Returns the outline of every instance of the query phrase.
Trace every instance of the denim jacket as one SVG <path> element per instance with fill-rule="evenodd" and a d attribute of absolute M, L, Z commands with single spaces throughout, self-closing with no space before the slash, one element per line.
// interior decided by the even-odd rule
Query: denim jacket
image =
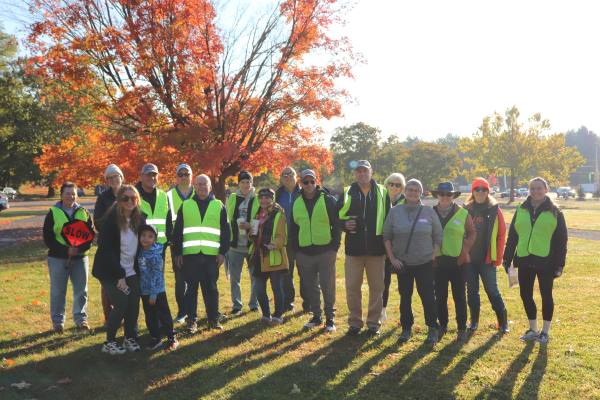
<path fill-rule="evenodd" d="M 163 248 L 161 244 L 155 243 L 149 250 L 140 249 L 138 256 L 138 263 L 140 274 L 140 287 L 142 295 L 149 295 L 154 301 L 159 293 L 165 292 L 164 267 L 162 257 L 162 252 Z"/>

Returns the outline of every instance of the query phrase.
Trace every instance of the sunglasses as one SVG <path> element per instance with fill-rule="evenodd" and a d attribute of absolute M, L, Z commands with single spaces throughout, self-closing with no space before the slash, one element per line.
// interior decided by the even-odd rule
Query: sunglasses
<path fill-rule="evenodd" d="M 130 196 L 124 195 L 120 197 L 120 201 L 123 202 L 129 202 L 127 201 L 135 202 L 137 198 L 135 197 L 137 196 Z"/>
<path fill-rule="evenodd" d="M 188 173 L 178 173 L 177 176 L 180 177 L 188 177 L 191 175 Z"/>
<path fill-rule="evenodd" d="M 294 176 L 294 174 L 290 172 L 286 172 L 288 173 L 283 173 L 282 176 L 285 177 L 290 177 Z"/>
<path fill-rule="evenodd" d="M 267 198 L 272 200 L 273 199 L 272 195 L 268 194 L 263 194 L 259 195 L 259 198 Z"/>
<path fill-rule="evenodd" d="M 488 192 L 488 189 L 483 187 L 478 187 L 473 190 L 476 192 Z"/>
<path fill-rule="evenodd" d="M 107 179 L 108 180 L 110 180 L 115 179 L 120 177 L 120 175 L 110 175 L 112 176 L 108 176 Z"/>
<path fill-rule="evenodd" d="M 306 180 L 301 182 L 303 183 L 301 184 L 308 185 L 314 185 L 316 182 L 313 180 Z"/>
<path fill-rule="evenodd" d="M 404 186 L 400 183 L 389 182 L 387 185 L 391 187 L 401 188 Z"/>
<path fill-rule="evenodd" d="M 439 197 L 449 197 L 453 196 L 453 194 L 449 192 L 440 192 L 436 195 Z"/>

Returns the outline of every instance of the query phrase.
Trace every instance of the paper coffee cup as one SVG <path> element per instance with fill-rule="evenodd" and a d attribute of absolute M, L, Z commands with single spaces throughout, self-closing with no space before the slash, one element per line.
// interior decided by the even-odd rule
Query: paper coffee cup
<path fill-rule="evenodd" d="M 251 221 L 251 234 L 253 235 L 257 235 L 258 233 L 258 232 L 260 221 L 255 219 Z"/>
<path fill-rule="evenodd" d="M 242 217 L 241 217 L 237 219 L 237 223 L 239 227 L 242 223 L 246 222 L 246 218 Z"/>

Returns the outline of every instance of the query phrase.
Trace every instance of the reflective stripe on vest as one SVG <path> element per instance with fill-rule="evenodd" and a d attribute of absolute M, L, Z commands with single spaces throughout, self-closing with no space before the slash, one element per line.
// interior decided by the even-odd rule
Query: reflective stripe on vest
<path fill-rule="evenodd" d="M 459 207 L 458 209 L 446 224 L 443 231 L 441 254 L 447 256 L 454 257 L 458 257 L 462 250 L 465 231 L 465 224 L 468 215 L 468 211 L 462 207 Z"/>
<path fill-rule="evenodd" d="M 377 210 L 376 215 L 376 235 L 383 235 L 383 227 L 385 219 L 385 198 L 387 195 L 387 189 L 382 185 L 376 183 L 376 204 Z M 349 194 L 350 186 L 349 186 L 344 189 L 344 203 L 342 207 L 339 212 L 339 216 L 340 220 L 348 220 L 349 218 L 347 214 L 350 208 L 352 199 Z"/>
<path fill-rule="evenodd" d="M 167 192 L 169 209 L 171 210 L 172 220 L 173 224 L 176 222 L 178 213 L 181 206 L 184 200 L 182 199 L 177 190 L 175 186 Z M 192 198 L 196 192 L 192 186 L 192 192 L 188 198 Z"/>
<path fill-rule="evenodd" d="M 166 220 L 169 209 L 169 201 L 166 193 L 156 187 L 156 199 L 153 213 L 149 203 L 142 198 L 140 198 L 140 209 L 146 216 L 146 223 L 155 227 L 158 233 L 157 242 L 164 245 L 167 241 L 166 234 Z"/>
<path fill-rule="evenodd" d="M 50 209 L 52 213 L 54 222 L 53 230 L 55 235 L 55 238 L 57 242 L 64 246 L 69 246 L 66 242 L 61 233 L 64 225 L 70 221 L 65 212 L 60 208 L 53 205 Z M 73 220 L 80 220 L 86 222 L 89 220 L 89 216 L 84 208 L 78 208 L 75 212 L 73 216 Z M 87 250 L 85 253 L 79 253 L 80 255 L 87 254 Z"/>
<path fill-rule="evenodd" d="M 525 257 L 531 254 L 541 257 L 548 257 L 550 250 L 552 236 L 557 226 L 557 217 L 550 211 L 544 211 L 539 214 L 532 228 L 530 214 L 528 209 L 518 206 L 516 211 L 517 215 L 515 222 L 515 228 L 518 235 L 517 254 L 518 257 Z"/>
<path fill-rule="evenodd" d="M 201 217 L 200 211 L 196 202 L 194 199 L 189 199 L 182 202 L 183 212 L 183 255 L 197 254 L 202 253 L 206 255 L 217 255 L 220 245 L 220 225 L 222 202 L 216 199 L 210 201 L 203 219 Z"/>
<path fill-rule="evenodd" d="M 293 215 L 294 221 L 299 227 L 299 233 L 298 238 L 300 247 L 307 247 L 313 245 L 326 245 L 330 243 L 332 238 L 330 222 L 325 201 L 325 194 L 321 193 L 314 206 L 313 211 L 310 217 L 303 197 L 299 196 L 295 201 L 293 205 Z"/>

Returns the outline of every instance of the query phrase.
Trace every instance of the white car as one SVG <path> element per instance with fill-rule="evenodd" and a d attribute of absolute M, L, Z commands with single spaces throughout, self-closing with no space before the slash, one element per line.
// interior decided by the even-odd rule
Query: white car
<path fill-rule="evenodd" d="M 8 197 L 1 193 L 0 194 L 0 211 L 2 211 L 9 208 Z"/>
<path fill-rule="evenodd" d="M 3 194 L 8 198 L 14 200 L 18 194 L 16 190 L 10 187 L 6 187 L 0 192 Z"/>

